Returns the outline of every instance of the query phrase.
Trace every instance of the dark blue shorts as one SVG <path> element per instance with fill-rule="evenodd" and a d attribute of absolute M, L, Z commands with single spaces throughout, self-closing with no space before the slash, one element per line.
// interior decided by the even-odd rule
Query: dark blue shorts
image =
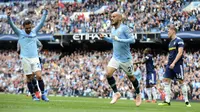
<path fill-rule="evenodd" d="M 175 65 L 174 69 L 170 69 L 169 66 L 171 65 L 167 65 L 166 68 L 165 75 L 164 73 L 164 78 L 169 78 L 173 80 L 175 78 L 179 80 L 183 80 L 184 78 L 184 70 L 183 65 L 179 64 Z"/>
<path fill-rule="evenodd" d="M 154 72 L 150 73 L 148 73 L 146 79 L 146 86 L 156 85 L 156 73 Z"/>

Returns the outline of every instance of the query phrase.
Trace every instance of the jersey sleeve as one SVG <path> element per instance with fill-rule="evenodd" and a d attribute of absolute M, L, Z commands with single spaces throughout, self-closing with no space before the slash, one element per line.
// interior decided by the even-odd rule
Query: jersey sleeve
<path fill-rule="evenodd" d="M 13 22 L 10 16 L 6 17 L 8 18 L 8 22 L 15 33 L 18 35 L 20 34 L 20 29 L 18 28 L 17 27 Z"/>
<path fill-rule="evenodd" d="M 145 56 L 145 60 L 150 60 L 150 58 L 147 54 L 147 56 Z"/>
<path fill-rule="evenodd" d="M 113 40 L 112 39 L 108 37 L 105 37 L 102 39 L 110 43 L 113 43 Z"/>
<path fill-rule="evenodd" d="M 177 44 L 178 49 L 180 47 L 184 47 L 184 41 L 182 39 L 178 39 Z"/>
<path fill-rule="evenodd" d="M 36 33 L 37 32 L 43 27 L 47 14 L 47 10 L 43 10 L 43 15 L 40 21 L 37 26 L 33 29 Z"/>

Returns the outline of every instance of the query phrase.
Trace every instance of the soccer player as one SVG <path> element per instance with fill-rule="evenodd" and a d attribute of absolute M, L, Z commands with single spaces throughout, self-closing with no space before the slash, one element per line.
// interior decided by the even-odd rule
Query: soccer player
<path fill-rule="evenodd" d="M 109 84 L 114 92 L 113 98 L 111 102 L 109 103 L 114 104 L 121 96 L 121 95 L 118 91 L 116 85 L 114 77 L 112 76 L 115 71 L 119 68 L 122 68 L 125 73 L 127 74 L 135 89 L 136 97 L 136 106 L 139 106 L 141 103 L 141 98 L 139 86 L 139 82 L 138 81 L 134 76 L 133 72 L 132 57 L 130 50 L 130 44 L 135 42 L 134 36 L 131 33 L 127 25 L 122 24 L 122 14 L 121 14 L 118 12 L 113 12 L 111 16 L 111 23 L 113 27 L 111 31 L 111 37 L 113 38 L 106 37 L 102 34 L 99 34 L 100 38 L 101 38 L 113 44 L 113 56 L 109 63 L 108 64 L 106 72 L 107 79 Z"/>
<path fill-rule="evenodd" d="M 184 82 L 184 74 L 183 61 L 183 57 L 184 43 L 182 39 L 176 36 L 176 29 L 174 25 L 170 25 L 169 29 L 168 30 L 168 36 L 171 40 L 169 44 L 169 52 L 168 63 L 166 67 L 166 70 L 164 76 L 164 85 L 165 83 L 164 90 L 166 95 L 165 97 L 165 101 L 163 103 L 159 103 L 158 105 L 165 106 L 170 106 L 170 102 L 171 94 L 170 96 L 171 88 L 171 79 L 172 81 L 175 77 L 176 78 L 181 86 L 182 91 L 185 101 L 186 108 L 187 107 L 191 107 L 191 106 L 188 99 L 187 87 L 185 83 Z"/>
<path fill-rule="evenodd" d="M 32 77 L 34 77 L 32 81 L 31 81 L 33 85 L 35 96 L 38 98 L 40 98 L 40 93 L 38 89 L 37 81 L 36 76 L 35 74 L 32 74 Z M 37 40 L 37 44 L 38 52 L 40 52 L 42 50 L 43 46 L 41 42 L 37 39 L 36 42 Z M 17 53 L 20 54 L 20 44 L 18 40 L 17 47 Z M 41 58 L 39 57 L 40 65 L 41 63 Z"/>
<path fill-rule="evenodd" d="M 156 87 L 155 89 L 156 81 L 156 73 L 154 69 L 153 60 L 153 56 L 151 52 L 152 52 L 151 48 L 146 48 L 143 53 L 144 53 L 145 57 L 143 61 L 140 61 L 133 64 L 142 64 L 140 63 L 144 64 L 145 62 L 146 66 L 146 75 L 147 73 L 146 78 L 146 90 L 148 98 L 147 102 L 157 103 L 156 102 L 156 98 L 157 100 L 156 93 Z M 153 99 L 152 101 L 152 97 L 153 95 Z"/>
<path fill-rule="evenodd" d="M 44 84 L 43 80 L 41 76 L 41 68 L 38 55 L 37 46 L 37 34 L 38 32 L 42 27 L 45 21 L 47 14 L 47 8 L 44 9 L 42 18 L 38 25 L 34 28 L 32 30 L 32 24 L 30 20 L 26 20 L 23 22 L 23 26 L 24 30 L 18 29 L 14 24 L 10 16 L 11 14 L 11 10 L 7 8 L 6 10 L 8 21 L 11 27 L 17 35 L 19 38 L 20 50 L 20 56 L 22 59 L 22 63 L 24 74 L 26 75 L 27 81 L 27 85 L 30 93 L 31 93 L 33 101 L 39 101 L 39 99 L 35 96 L 32 82 L 33 78 L 33 75 L 31 74 L 36 74 L 36 78 L 37 78 L 42 95 L 42 100 L 47 101 L 48 103 L 49 99 L 44 95 Z"/>

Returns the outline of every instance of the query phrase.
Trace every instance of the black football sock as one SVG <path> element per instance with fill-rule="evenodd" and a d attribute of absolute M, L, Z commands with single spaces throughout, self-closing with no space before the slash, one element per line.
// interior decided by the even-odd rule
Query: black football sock
<path fill-rule="evenodd" d="M 117 89 L 114 77 L 113 76 L 109 78 L 107 77 L 108 82 L 112 89 L 113 89 L 114 93 L 118 92 Z"/>
<path fill-rule="evenodd" d="M 43 80 L 38 80 L 39 87 L 43 96 L 44 93 L 44 84 Z"/>
<path fill-rule="evenodd" d="M 27 84 L 30 94 L 31 92 L 32 97 L 36 96 L 35 95 L 34 92 L 34 90 L 32 82 L 28 82 Z"/>
<path fill-rule="evenodd" d="M 138 94 L 140 93 L 139 83 L 137 79 L 133 80 L 135 81 L 131 81 L 135 89 L 135 93 Z"/>

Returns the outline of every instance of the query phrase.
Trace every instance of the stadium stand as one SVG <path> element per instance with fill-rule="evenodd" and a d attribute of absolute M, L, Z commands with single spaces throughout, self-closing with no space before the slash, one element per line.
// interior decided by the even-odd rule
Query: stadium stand
<path fill-rule="evenodd" d="M 191 2 L 196 0 L 184 0 L 183 2 L 171 0 L 158 1 L 154 0 L 143 1 L 137 0 L 132 3 L 130 2 L 125 2 L 124 0 L 118 1 L 112 0 L 108 1 L 104 0 L 88 0 L 83 3 L 75 2 L 74 3 L 68 2 L 59 2 L 53 1 L 45 3 L 52 8 L 48 11 L 52 13 L 50 13 L 45 25 L 40 32 L 41 33 L 83 33 L 110 32 L 110 23 L 109 16 L 111 12 L 115 11 L 119 11 L 123 13 L 126 18 L 123 23 L 127 24 L 134 32 L 156 32 L 160 31 L 162 32 L 167 31 L 168 25 L 172 23 L 176 25 L 178 31 L 199 31 L 200 18 L 199 14 L 200 12 L 200 8 L 197 8 L 187 11 L 182 10 Z M 42 8 L 44 3 L 41 1 L 37 2 L 15 2 L 4 4 L 0 4 L 0 24 L 1 34 L 13 34 L 13 32 L 8 24 L 6 24 L 5 9 L 7 5 L 11 7 L 15 14 L 13 17 L 15 24 L 17 24 L 19 27 L 24 19 L 31 18 L 36 24 L 40 17 L 39 13 Z M 39 16 L 33 16 L 37 14 Z"/>

